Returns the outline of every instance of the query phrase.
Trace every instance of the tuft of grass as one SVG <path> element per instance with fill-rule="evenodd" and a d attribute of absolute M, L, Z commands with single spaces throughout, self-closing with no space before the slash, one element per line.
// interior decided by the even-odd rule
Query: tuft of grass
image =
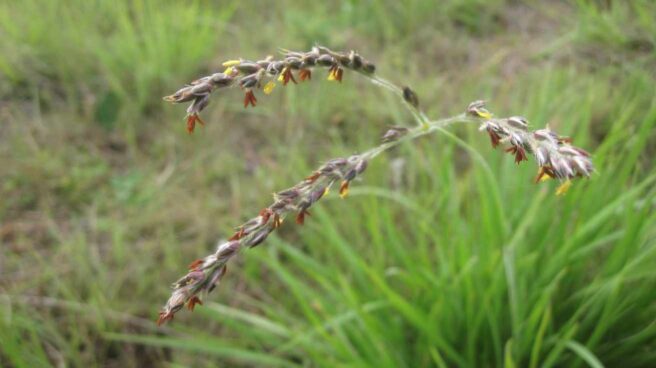
<path fill-rule="evenodd" d="M 609 2 L 577 1 L 578 17 L 577 37 L 582 45 L 589 45 L 604 51 L 619 52 L 622 57 L 621 52 L 647 52 L 653 59 L 656 43 L 656 27 L 651 20 L 653 13 L 656 9 L 656 3 L 642 0 L 633 2 Z"/>
<path fill-rule="evenodd" d="M 225 37 L 225 26 L 234 14 L 238 2 L 225 2 L 220 7 L 204 8 L 199 1 L 184 2 L 140 0 L 132 2 L 120 1 L 99 1 L 93 2 L 74 0 L 68 1 L 65 5 L 32 0 L 21 2 L 6 2 L 0 5 L 0 32 L 4 35 L 0 68 L 9 82 L 0 92 L 6 96 L 30 95 L 33 90 L 43 90 L 41 98 L 58 100 L 62 94 L 74 107 L 94 110 L 96 119 L 103 125 L 114 125 L 120 117 L 125 120 L 136 113 L 160 105 L 154 94 L 171 86 L 171 75 L 190 75 L 197 71 L 200 64 L 211 59 Z"/>

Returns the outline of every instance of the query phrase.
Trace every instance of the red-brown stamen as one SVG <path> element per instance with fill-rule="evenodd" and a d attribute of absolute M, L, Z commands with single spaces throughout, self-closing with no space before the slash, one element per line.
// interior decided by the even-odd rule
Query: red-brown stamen
<path fill-rule="evenodd" d="M 337 81 L 342 82 L 343 70 L 344 69 L 338 68 L 335 76 Z"/>
<path fill-rule="evenodd" d="M 340 187 L 339 192 L 340 196 L 344 196 L 348 191 L 350 182 L 346 180 L 344 180 L 340 185 Z"/>
<path fill-rule="evenodd" d="M 288 67 L 283 73 L 283 86 L 286 86 L 290 80 L 295 84 L 297 84 L 297 82 L 294 77 L 292 72 Z"/>
<path fill-rule="evenodd" d="M 196 259 L 196 260 L 189 264 L 188 268 L 190 269 L 188 270 L 195 270 L 204 263 L 204 260 L 202 259 Z"/>
<path fill-rule="evenodd" d="M 492 147 L 495 148 L 500 144 L 501 137 L 494 131 L 492 129 L 488 128 L 487 131 L 490 137 Z"/>
<path fill-rule="evenodd" d="M 265 208 L 260 211 L 259 216 L 263 217 L 262 218 L 263 223 L 267 223 L 273 213 L 270 208 Z"/>
<path fill-rule="evenodd" d="M 314 183 L 321 175 L 321 172 L 317 171 L 315 171 L 309 176 L 304 179 L 310 183 Z"/>
<path fill-rule="evenodd" d="M 329 79 L 336 80 L 340 82 L 342 81 L 343 71 L 338 65 L 334 65 L 329 68 Z"/>
<path fill-rule="evenodd" d="M 246 92 L 244 99 L 244 108 L 245 108 L 250 104 L 254 107 L 256 106 L 257 102 L 257 100 L 252 90 L 250 90 Z"/>
<path fill-rule="evenodd" d="M 187 127 L 187 131 L 190 135 L 194 131 L 196 122 L 197 122 L 204 126 L 205 124 L 203 120 L 199 117 L 199 115 L 194 113 L 187 116 L 187 121 L 186 119 Z"/>
<path fill-rule="evenodd" d="M 552 168 L 549 166 L 543 166 L 539 168 L 539 169 L 535 179 L 535 183 L 538 183 L 545 177 L 555 178 L 555 174 L 553 172 Z"/>
<path fill-rule="evenodd" d="M 302 210 L 297 214 L 296 219 L 296 223 L 300 225 L 303 225 L 305 220 L 305 216 L 310 216 L 310 213 L 306 210 Z"/>
<path fill-rule="evenodd" d="M 311 80 L 311 70 L 309 69 L 301 69 L 299 73 L 299 77 L 301 81 L 310 80 Z"/>
<path fill-rule="evenodd" d="M 242 227 L 234 234 L 228 239 L 229 241 L 240 240 L 245 235 L 245 229 Z"/>
<path fill-rule="evenodd" d="M 196 296 L 192 296 L 187 303 L 187 308 L 191 311 L 193 311 L 196 305 L 203 305 L 203 304 L 200 298 Z"/>
<path fill-rule="evenodd" d="M 175 313 L 169 312 L 160 312 L 156 323 L 159 326 L 165 323 L 170 320 L 173 320 L 174 314 Z"/>
<path fill-rule="evenodd" d="M 518 164 L 522 161 L 528 161 L 525 151 L 523 147 L 512 146 L 508 148 L 504 151 L 515 155 L 515 163 Z"/>

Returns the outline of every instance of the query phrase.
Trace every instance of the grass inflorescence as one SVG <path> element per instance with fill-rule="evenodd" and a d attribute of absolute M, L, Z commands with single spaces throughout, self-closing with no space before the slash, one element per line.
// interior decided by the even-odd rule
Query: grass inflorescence
<path fill-rule="evenodd" d="M 316 46 L 309 52 L 297 52 L 285 51 L 285 59 L 277 61 L 270 57 L 256 62 L 240 59 L 225 62 L 226 71 L 202 78 L 181 89 L 164 100 L 176 103 L 192 101 L 187 111 L 187 127 L 189 133 L 193 132 L 196 121 L 202 121 L 198 115 L 208 105 L 210 96 L 214 90 L 236 84 L 245 90 L 244 107 L 255 106 L 254 89 L 270 89 L 274 80 L 279 79 L 285 86 L 290 80 L 295 82 L 294 72 L 298 72 L 301 80 L 310 79 L 313 68 L 320 67 L 328 68 L 329 74 L 328 79 L 342 81 L 343 69 L 362 72 L 377 85 L 398 92 L 416 119 L 416 127 L 393 127 L 384 134 L 380 145 L 359 154 L 329 160 L 296 185 L 274 194 L 274 202 L 260 211 L 258 215 L 238 227 L 233 235 L 226 242 L 219 244 L 215 253 L 190 263 L 190 272 L 173 284 L 173 293 L 160 313 L 156 323 L 161 324 L 171 319 L 186 304 L 192 312 L 197 304 L 202 304 L 202 298 L 215 288 L 226 273 L 228 261 L 243 248 L 253 248 L 264 242 L 269 234 L 281 226 L 288 213 L 295 213 L 296 224 L 303 225 L 311 207 L 326 195 L 334 184 L 339 182 L 339 194 L 343 199 L 348 194 L 350 183 L 366 170 L 370 160 L 401 142 L 410 140 L 441 129 L 453 123 L 472 122 L 482 122 L 479 130 L 488 132 L 493 148 L 503 143 L 509 146 L 505 151 L 514 155 L 516 164 L 528 160 L 527 153 L 534 156 L 539 168 L 536 182 L 553 178 L 563 181 L 556 193 L 560 195 L 567 191 L 573 178 L 590 176 L 594 170 L 590 155 L 585 150 L 571 145 L 571 138 L 559 136 L 548 128 L 530 131 L 528 121 L 524 117 L 494 118 L 481 100 L 470 103 L 464 114 L 441 120 L 429 121 L 425 113 L 419 109 L 419 97 L 410 87 L 400 88 L 379 77 L 374 77 L 375 65 L 352 50 L 348 53 L 336 52 L 322 46 Z"/>
<path fill-rule="evenodd" d="M 254 90 L 263 90 L 265 94 L 270 94 L 274 88 L 277 80 L 285 87 L 290 81 L 297 85 L 294 73 L 299 72 L 297 77 L 300 81 L 311 80 L 313 69 L 324 68 L 328 70 L 328 80 L 342 82 L 344 68 L 368 74 L 373 74 L 375 70 L 374 64 L 363 58 L 353 50 L 348 54 L 335 52 L 325 47 L 318 46 L 307 52 L 300 52 L 284 51 L 284 58 L 276 61 L 271 55 L 262 60 L 252 61 L 243 59 L 226 61 L 222 65 L 227 68 L 221 73 L 216 73 L 193 81 L 187 86 L 180 89 L 172 95 L 164 97 L 165 101 L 177 103 L 192 102 L 187 110 L 187 129 L 189 133 L 193 132 L 197 122 L 204 124 L 199 114 L 209 103 L 211 93 L 218 89 L 235 86 L 239 86 L 245 92 L 243 103 L 245 108 L 250 105 L 255 107 L 257 102 Z"/>

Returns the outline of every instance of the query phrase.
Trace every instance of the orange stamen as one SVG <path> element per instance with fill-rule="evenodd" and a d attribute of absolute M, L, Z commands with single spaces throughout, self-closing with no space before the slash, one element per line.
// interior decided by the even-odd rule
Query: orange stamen
<path fill-rule="evenodd" d="M 245 234 L 245 232 L 244 228 L 240 228 L 235 234 L 228 239 L 229 241 L 240 240 Z"/>
<path fill-rule="evenodd" d="M 201 299 L 196 296 L 192 296 L 194 297 L 190 298 L 187 304 L 187 308 L 191 311 L 193 311 L 196 305 L 203 305 Z"/>
<path fill-rule="evenodd" d="M 295 84 L 297 84 L 297 82 L 295 79 L 291 70 L 287 68 L 283 73 L 283 86 L 286 86 L 290 80 Z"/>
<path fill-rule="evenodd" d="M 487 131 L 490 137 L 492 147 L 495 148 L 500 144 L 500 140 L 501 138 L 497 133 L 490 129 L 487 129 Z"/>
<path fill-rule="evenodd" d="M 267 208 L 265 208 L 261 210 L 259 214 L 261 216 L 264 223 L 268 222 L 272 213 L 271 209 Z"/>
<path fill-rule="evenodd" d="M 192 114 L 187 116 L 187 121 L 186 119 L 187 127 L 187 132 L 190 134 L 194 132 L 195 126 L 196 121 L 197 121 L 201 120 L 199 119 L 197 114 Z"/>
<path fill-rule="evenodd" d="M 304 179 L 310 183 L 311 183 L 315 182 L 321 175 L 322 174 L 318 171 L 315 171 L 309 176 Z"/>
<path fill-rule="evenodd" d="M 279 228 L 282 224 L 282 220 L 278 214 L 276 214 L 278 213 L 274 214 L 273 223 L 273 228 L 275 229 Z"/>
<path fill-rule="evenodd" d="M 342 198 L 343 198 L 347 195 L 349 187 L 349 184 L 350 182 L 346 180 L 343 180 L 340 186 L 339 193 Z"/>
<path fill-rule="evenodd" d="M 310 213 L 306 210 L 301 210 L 296 217 L 296 223 L 300 225 L 303 225 L 305 220 L 305 215 L 310 216 Z"/>
<path fill-rule="evenodd" d="M 336 80 L 340 82 L 340 83 L 342 82 L 343 70 L 344 69 L 338 68 L 336 72 Z"/>
<path fill-rule="evenodd" d="M 188 270 L 195 270 L 201 265 L 205 262 L 204 261 L 203 259 L 196 259 L 196 260 L 189 264 L 188 268 L 190 269 Z"/>
<path fill-rule="evenodd" d="M 256 106 L 257 102 L 257 100 L 255 96 L 251 90 L 250 90 L 246 92 L 244 99 L 244 108 L 248 107 L 249 103 L 250 104 L 254 107 Z"/>
<path fill-rule="evenodd" d="M 309 69 L 301 69 L 299 73 L 299 77 L 301 81 L 310 80 L 311 80 L 311 70 Z"/>
<path fill-rule="evenodd" d="M 165 323 L 170 320 L 173 320 L 174 314 L 170 312 L 160 312 L 156 323 L 159 326 Z"/>

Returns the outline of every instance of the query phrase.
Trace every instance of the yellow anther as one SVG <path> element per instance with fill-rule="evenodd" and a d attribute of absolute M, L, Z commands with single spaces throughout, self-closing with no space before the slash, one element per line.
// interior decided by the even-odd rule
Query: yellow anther
<path fill-rule="evenodd" d="M 239 60 L 229 60 L 221 64 L 225 67 L 230 67 L 235 66 L 240 64 L 242 62 Z"/>
<path fill-rule="evenodd" d="M 480 118 L 489 119 L 493 116 L 492 115 L 490 112 L 486 111 L 476 111 L 476 112 Z"/>
<path fill-rule="evenodd" d="M 276 85 L 275 82 L 271 81 L 269 81 L 263 88 L 263 92 L 268 95 L 272 92 Z"/>
<path fill-rule="evenodd" d="M 284 67 L 278 78 L 278 81 L 283 82 L 284 80 L 284 76 L 287 71 L 288 68 L 286 67 Z"/>
<path fill-rule="evenodd" d="M 561 196 L 567 193 L 567 192 L 571 186 L 571 184 L 572 184 L 570 180 L 567 180 L 564 182 L 557 188 L 556 193 L 557 196 Z"/>
<path fill-rule="evenodd" d="M 345 188 L 340 191 L 340 198 L 344 199 L 345 198 L 346 198 L 349 192 L 349 191 L 348 187 Z"/>

